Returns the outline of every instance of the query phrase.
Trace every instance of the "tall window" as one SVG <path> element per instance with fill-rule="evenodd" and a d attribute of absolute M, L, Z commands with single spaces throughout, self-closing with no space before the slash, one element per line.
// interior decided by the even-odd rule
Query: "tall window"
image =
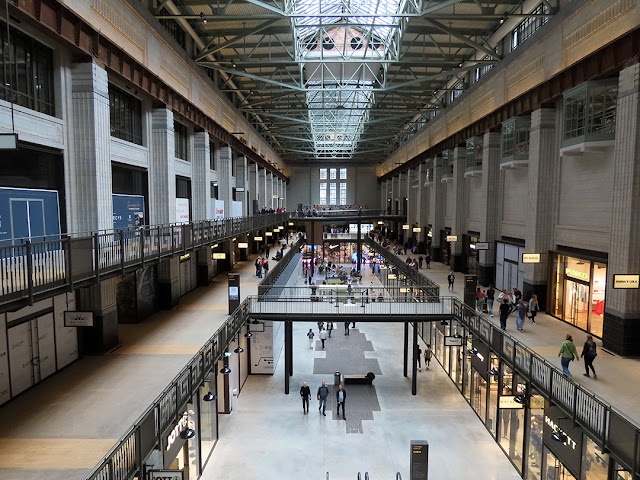
<path fill-rule="evenodd" d="M 184 160 L 188 160 L 188 153 L 187 155 L 188 147 L 188 134 L 186 126 L 178 122 L 174 122 L 174 133 L 175 153 L 175 157 Z"/>
<path fill-rule="evenodd" d="M 327 203 L 327 183 L 325 182 L 321 182 L 320 185 L 320 199 L 319 203 L 322 205 L 326 205 Z"/>
<path fill-rule="evenodd" d="M 549 17 L 545 16 L 532 16 L 534 17 L 529 17 L 524 20 L 512 31 L 511 46 L 511 50 L 514 50 L 543 25 L 548 21 Z M 532 15 L 543 15 L 551 13 L 548 5 L 541 3 L 530 12 Z"/>
<path fill-rule="evenodd" d="M 179 24 L 175 20 L 171 19 L 160 19 L 159 22 L 167 31 L 172 38 L 184 49 L 186 46 L 186 36 L 185 32 Z M 160 15 L 170 15 L 172 14 L 163 8 L 161 11 Z"/>
<path fill-rule="evenodd" d="M 209 156 L 210 171 L 211 170 L 216 170 L 215 153 L 215 143 L 213 142 L 209 142 L 210 151 Z"/>
<path fill-rule="evenodd" d="M 347 178 L 347 169 L 345 168 L 341 168 L 340 171 L 340 179 L 342 180 L 346 180 Z"/>
<path fill-rule="evenodd" d="M 347 199 L 347 186 L 346 182 L 341 182 L 340 185 L 340 204 L 345 206 L 347 202 L 346 197 Z"/>
<path fill-rule="evenodd" d="M 337 201 L 337 192 L 336 183 L 332 183 L 329 185 L 330 189 L 330 193 L 329 204 L 332 205 L 336 205 Z"/>
<path fill-rule="evenodd" d="M 141 101 L 135 97 L 109 84 L 110 125 L 111 136 L 136 144 L 142 145 L 142 124 Z"/>
<path fill-rule="evenodd" d="M 2 64 L 0 71 L 0 98 L 48 115 L 54 115 L 53 51 L 36 41 L 12 28 L 10 30 L 11 51 L 9 51 L 6 32 L 6 23 L 0 22 L 0 60 Z"/>
<path fill-rule="evenodd" d="M 320 171 L 320 179 L 322 180 L 326 180 L 327 178 L 327 169 L 325 168 L 321 168 Z"/>
<path fill-rule="evenodd" d="M 335 180 L 336 179 L 337 171 L 335 168 L 331 168 L 329 171 L 331 180 Z"/>

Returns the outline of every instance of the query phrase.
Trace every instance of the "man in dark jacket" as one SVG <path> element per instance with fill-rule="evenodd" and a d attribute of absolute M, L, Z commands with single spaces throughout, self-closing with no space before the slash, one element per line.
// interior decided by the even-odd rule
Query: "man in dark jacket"
<path fill-rule="evenodd" d="M 329 393 L 329 389 L 326 385 L 326 383 L 323 379 L 322 384 L 318 389 L 317 396 L 319 403 L 319 411 L 321 411 L 322 415 L 326 416 L 326 401 Z"/>
<path fill-rule="evenodd" d="M 308 414 L 310 395 L 311 395 L 310 388 L 307 384 L 307 382 L 304 382 L 303 385 L 300 390 L 300 395 L 302 399 L 303 411 L 304 415 Z"/>
<path fill-rule="evenodd" d="M 343 420 L 346 420 L 345 412 L 346 394 L 346 390 L 344 390 L 342 385 L 339 385 L 338 390 L 336 391 L 337 413 L 338 418 L 340 414 L 340 408 L 342 405 Z"/>

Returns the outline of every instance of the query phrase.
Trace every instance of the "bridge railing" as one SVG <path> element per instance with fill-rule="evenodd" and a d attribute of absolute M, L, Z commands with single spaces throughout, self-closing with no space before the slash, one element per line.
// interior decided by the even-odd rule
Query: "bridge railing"
<path fill-rule="evenodd" d="M 402 210 L 380 209 L 337 209 L 335 210 L 320 210 L 298 211 L 294 212 L 294 218 L 304 218 L 327 217 L 338 217 L 351 216 L 355 217 L 362 216 L 405 216 L 405 212 Z"/>
<path fill-rule="evenodd" d="M 32 303 L 37 298 L 62 287 L 73 288 L 74 283 L 81 282 L 124 271 L 129 268 L 143 266 L 146 262 L 157 261 L 161 258 L 187 253 L 198 247 L 213 244 L 222 240 L 280 223 L 288 220 L 290 213 L 274 214 L 213 220 L 194 223 L 150 226 L 124 231 L 102 231 L 84 235 L 59 235 L 42 238 L 4 240 L 0 246 L 0 308 L 5 304 L 22 300 Z"/>

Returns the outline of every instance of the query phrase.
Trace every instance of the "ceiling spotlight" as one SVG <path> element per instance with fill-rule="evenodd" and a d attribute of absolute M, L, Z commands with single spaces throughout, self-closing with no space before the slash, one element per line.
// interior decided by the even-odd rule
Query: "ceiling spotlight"
<path fill-rule="evenodd" d="M 459 67 L 462 67 L 464 65 L 461 63 L 460 62 Z"/>
<path fill-rule="evenodd" d="M 252 332 L 248 331 L 244 334 L 245 339 L 246 338 L 248 338 L 252 337 Z"/>
<path fill-rule="evenodd" d="M 242 347 L 238 346 L 234 351 L 236 353 L 240 353 L 244 352 L 244 349 Z"/>
<path fill-rule="evenodd" d="M 226 366 L 220 370 L 220 373 L 225 375 L 229 375 L 227 374 L 231 373 L 231 369 L 227 366 Z"/>
<path fill-rule="evenodd" d="M 552 434 L 552 438 L 557 441 L 561 443 L 566 443 L 566 442 L 568 438 L 566 434 L 563 433 L 565 432 L 557 431 L 557 430 Z"/>
<path fill-rule="evenodd" d="M 180 433 L 180 437 L 184 439 L 189 439 L 194 437 L 196 433 L 194 429 L 188 428 L 185 430 L 184 430 Z"/>
<path fill-rule="evenodd" d="M 504 18 L 501 18 L 499 23 L 502 24 L 504 23 Z"/>
<path fill-rule="evenodd" d="M 211 392 L 209 392 L 203 396 L 203 401 L 210 402 L 216 399 L 216 396 Z"/>

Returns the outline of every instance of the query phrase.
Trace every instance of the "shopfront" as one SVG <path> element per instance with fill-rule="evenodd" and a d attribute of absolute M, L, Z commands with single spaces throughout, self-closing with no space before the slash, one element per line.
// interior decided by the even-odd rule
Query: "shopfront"
<path fill-rule="evenodd" d="M 198 429 L 197 424 L 196 406 L 190 402 L 181 416 L 162 433 L 162 441 L 163 463 L 165 470 L 175 471 L 181 471 L 183 480 L 195 480 L 198 478 L 200 471 L 198 463 L 199 455 L 199 448 L 197 434 Z"/>
<path fill-rule="evenodd" d="M 606 260 L 600 261 L 572 256 L 554 252 L 552 256 L 552 261 L 549 284 L 551 289 L 547 311 L 559 318 L 597 337 L 602 337 L 605 300 L 607 265 Z"/>
<path fill-rule="evenodd" d="M 511 292 L 512 288 L 517 287 L 522 293 L 524 280 L 524 265 L 522 262 L 522 255 L 525 251 L 524 243 L 521 245 L 510 244 L 501 242 L 496 242 L 496 272 L 495 287 L 499 290 L 507 290 Z"/>
<path fill-rule="evenodd" d="M 476 275 L 478 274 L 478 252 L 476 249 L 476 244 L 479 240 L 479 236 L 480 236 L 478 232 L 469 232 L 469 234 L 465 234 L 462 236 L 463 242 L 463 251 L 466 258 L 466 269 L 465 273 Z"/>

